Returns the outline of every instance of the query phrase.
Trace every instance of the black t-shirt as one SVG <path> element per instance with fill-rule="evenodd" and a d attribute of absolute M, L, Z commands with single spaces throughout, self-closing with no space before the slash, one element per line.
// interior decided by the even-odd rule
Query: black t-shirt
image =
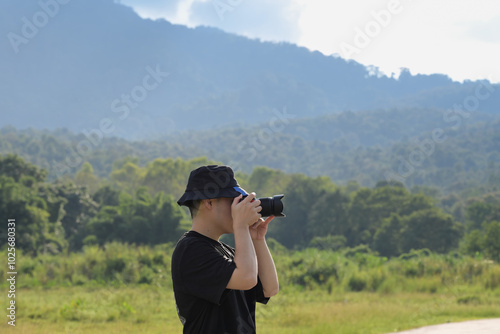
<path fill-rule="evenodd" d="M 246 291 L 225 289 L 236 267 L 234 260 L 234 248 L 193 231 L 189 231 L 183 235 L 177 244 L 172 256 L 171 268 L 173 281 L 173 286 L 179 317 L 184 326 L 183 333 L 232 334 L 250 334 L 256 332 L 255 317 L 255 311 L 256 301 L 266 304 L 269 298 L 264 297 L 263 288 L 259 280 L 255 287 Z"/>

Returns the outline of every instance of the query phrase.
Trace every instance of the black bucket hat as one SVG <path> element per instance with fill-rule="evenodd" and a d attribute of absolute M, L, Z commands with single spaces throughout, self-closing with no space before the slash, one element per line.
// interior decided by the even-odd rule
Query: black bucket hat
<path fill-rule="evenodd" d="M 218 165 L 210 165 L 200 167 L 192 171 L 190 174 L 185 192 L 177 202 L 179 206 L 184 205 L 188 206 L 190 201 L 196 200 L 217 198 L 224 197 L 233 198 L 240 195 L 247 196 L 247 192 L 241 188 L 234 177 L 234 172 L 230 167 Z"/>

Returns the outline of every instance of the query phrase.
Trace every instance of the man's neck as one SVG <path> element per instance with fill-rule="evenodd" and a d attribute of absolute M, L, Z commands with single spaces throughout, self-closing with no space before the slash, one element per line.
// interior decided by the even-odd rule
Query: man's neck
<path fill-rule="evenodd" d="M 217 241 L 219 240 L 223 233 L 219 230 L 213 227 L 213 224 L 208 224 L 200 218 L 195 217 L 193 220 L 193 224 L 191 230 L 201 234 L 210 238 Z"/>

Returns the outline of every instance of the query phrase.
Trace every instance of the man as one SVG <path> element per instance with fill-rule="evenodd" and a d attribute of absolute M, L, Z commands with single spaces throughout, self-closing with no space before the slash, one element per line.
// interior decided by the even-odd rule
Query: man
<path fill-rule="evenodd" d="M 175 298 L 179 317 L 184 326 L 183 333 L 200 333 L 221 334 L 256 333 L 255 314 L 256 302 L 266 304 L 270 298 L 278 293 L 279 285 L 275 265 L 266 243 L 265 237 L 268 225 L 274 217 L 262 219 L 260 201 L 255 198 L 255 193 L 248 194 L 238 185 L 231 168 L 227 166 L 209 165 L 193 170 L 190 175 L 184 195 L 179 199 L 178 204 L 189 207 L 192 218 L 192 229 L 184 234 L 178 242 L 172 256 L 171 268 Z M 235 249 L 219 241 L 221 235 L 234 233 Z"/>

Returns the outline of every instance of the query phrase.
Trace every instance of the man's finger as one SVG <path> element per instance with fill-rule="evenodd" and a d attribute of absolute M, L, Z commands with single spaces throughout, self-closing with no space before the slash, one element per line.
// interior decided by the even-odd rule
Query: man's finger
<path fill-rule="evenodd" d="M 269 216 L 269 218 L 268 216 L 264 222 L 263 221 L 264 226 L 266 226 L 276 217 L 274 216 Z"/>
<path fill-rule="evenodd" d="M 234 206 L 239 203 L 240 200 L 242 196 L 240 193 L 240 195 L 234 198 L 232 204 L 232 206 Z"/>
<path fill-rule="evenodd" d="M 258 218 L 260 219 L 252 225 L 252 228 L 255 229 L 259 227 L 260 225 L 264 223 L 264 220 L 262 218 Z"/>

